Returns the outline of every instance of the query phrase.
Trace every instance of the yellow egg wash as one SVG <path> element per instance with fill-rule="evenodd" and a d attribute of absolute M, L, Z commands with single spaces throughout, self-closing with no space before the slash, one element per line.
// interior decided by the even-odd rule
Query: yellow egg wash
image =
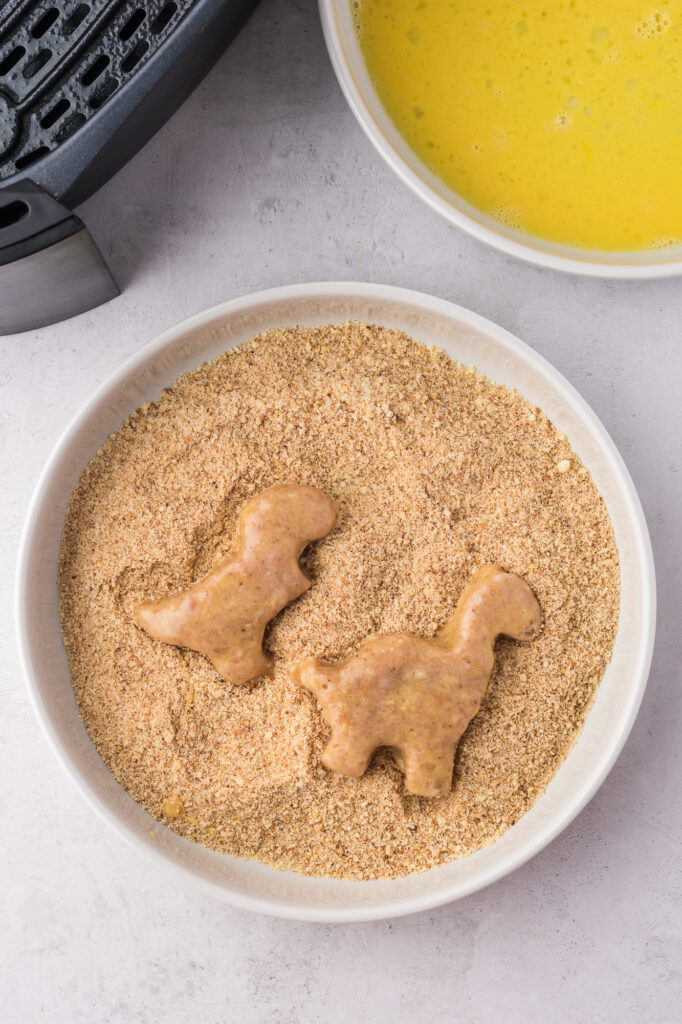
<path fill-rule="evenodd" d="M 359 38 L 370 75 L 389 115 L 414 152 L 448 186 L 491 218 L 535 236 L 573 246 L 612 251 L 675 247 L 682 242 L 682 0 L 592 0 L 528 0 L 524 2 L 448 0 L 352 0 Z"/>

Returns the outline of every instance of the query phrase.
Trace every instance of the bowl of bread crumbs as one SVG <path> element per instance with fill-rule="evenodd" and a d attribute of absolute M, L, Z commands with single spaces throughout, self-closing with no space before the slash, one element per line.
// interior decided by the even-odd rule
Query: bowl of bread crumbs
<path fill-rule="evenodd" d="M 646 685 L 654 635 L 655 593 L 651 547 L 639 500 L 619 453 L 592 411 L 560 374 L 524 344 L 491 322 L 446 301 L 388 286 L 340 283 L 285 287 L 226 302 L 171 328 L 134 355 L 98 390 L 61 438 L 40 480 L 26 522 L 19 560 L 17 591 L 18 640 L 31 701 L 54 752 L 87 802 L 131 845 L 176 877 L 234 905 L 287 917 L 327 921 L 376 919 L 427 909 L 471 893 L 523 864 L 561 831 L 597 791 L 627 738 Z M 320 761 L 330 731 L 313 695 L 292 683 L 291 671 L 302 656 L 333 661 L 351 656 L 366 638 L 403 632 L 432 638 L 446 621 L 473 572 L 491 562 L 524 579 L 539 600 L 545 624 L 532 644 L 500 639 L 485 697 L 457 747 L 452 786 L 439 798 L 410 794 L 392 751 L 379 748 L 360 779 L 329 772 Z M 272 669 L 246 685 L 231 685 L 200 652 L 153 641 L 132 621 L 136 603 L 194 584 L 230 554 L 240 510 L 255 494 L 291 481 L 320 489 L 333 500 L 338 520 L 328 536 L 304 549 L 301 565 L 312 586 L 271 619 L 264 638 Z"/>

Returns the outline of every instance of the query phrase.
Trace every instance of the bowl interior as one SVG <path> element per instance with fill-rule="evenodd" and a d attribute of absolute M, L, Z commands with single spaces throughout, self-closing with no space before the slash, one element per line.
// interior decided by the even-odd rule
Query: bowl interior
<path fill-rule="evenodd" d="M 37 713 L 56 754 L 85 798 L 122 836 L 143 853 L 208 892 L 239 905 L 287 916 L 324 920 L 350 920 L 392 916 L 440 904 L 484 886 L 525 861 L 555 836 L 588 800 L 604 778 L 627 736 L 641 699 L 650 660 L 654 620 L 653 571 L 647 531 L 636 494 L 616 449 L 592 412 L 566 381 L 533 351 L 493 324 L 446 302 L 394 288 L 366 285 L 304 285 L 261 293 L 213 308 L 166 332 L 128 361 L 95 395 L 62 437 L 39 483 L 27 521 L 19 562 L 17 608 L 20 649 L 30 694 Z M 154 398 L 181 373 L 268 328 L 294 323 L 309 325 L 348 320 L 372 321 L 404 330 L 418 340 L 444 348 L 454 358 L 477 367 L 493 379 L 514 388 L 542 408 L 564 432 L 592 474 L 605 499 L 614 527 L 621 560 L 622 587 L 620 623 L 614 654 L 580 738 L 538 804 L 496 843 L 468 858 L 401 880 L 357 883 L 303 877 L 221 855 L 184 840 L 153 820 L 114 780 L 97 753 L 79 719 L 60 633 L 56 582 L 58 551 L 66 504 L 84 467 L 102 441 L 142 402 Z"/>
<path fill-rule="evenodd" d="M 325 36 L 334 68 L 350 106 L 367 135 L 392 168 L 426 201 L 445 217 L 485 242 L 526 260 L 556 269 L 601 276 L 650 277 L 682 273 L 682 248 L 645 252 L 605 252 L 556 244 L 507 227 L 488 217 L 443 183 L 416 155 L 398 131 L 383 107 L 366 68 L 354 26 L 351 0 L 319 0 Z"/>

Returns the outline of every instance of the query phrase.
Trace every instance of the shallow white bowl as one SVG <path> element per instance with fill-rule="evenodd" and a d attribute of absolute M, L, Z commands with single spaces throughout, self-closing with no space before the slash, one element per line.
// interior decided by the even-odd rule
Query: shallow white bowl
<path fill-rule="evenodd" d="M 19 556 L 16 602 L 19 647 L 30 698 L 49 743 L 77 789 L 95 811 L 137 850 L 178 878 L 235 905 L 286 917 L 325 921 L 351 921 L 389 917 L 430 908 L 469 894 L 520 866 L 553 839 L 587 803 L 606 776 L 628 736 L 643 694 L 651 658 L 655 619 L 654 568 L 646 524 L 633 484 L 616 448 L 592 411 L 564 378 L 530 348 L 494 324 L 466 310 L 430 296 L 381 285 L 333 283 L 291 286 L 258 293 L 213 307 L 164 332 L 133 356 L 99 388 L 61 437 L 39 481 L 27 516 Z M 59 543 L 67 501 L 87 462 L 107 436 L 141 403 L 154 398 L 181 373 L 268 328 L 296 323 L 308 326 L 350 319 L 374 322 L 404 330 L 418 340 L 444 348 L 454 358 L 477 367 L 493 379 L 514 388 L 543 409 L 564 432 L 592 474 L 605 499 L 615 531 L 621 562 L 622 586 L 620 621 L 614 654 L 580 738 L 537 805 L 492 846 L 456 862 L 395 881 L 355 883 L 303 877 L 221 855 L 184 840 L 152 819 L 118 784 L 102 762 L 79 719 L 60 631 L 56 581 Z"/>
<path fill-rule="evenodd" d="M 502 251 L 546 268 L 579 274 L 613 278 L 653 278 L 682 274 L 682 250 L 676 249 L 649 252 L 609 253 L 555 244 L 506 227 L 491 219 L 464 200 L 435 176 L 409 147 L 385 111 L 367 71 L 354 27 L 350 0 L 318 0 L 324 34 L 334 70 L 347 100 L 361 127 L 387 163 L 415 193 L 448 220 L 480 240 Z"/>

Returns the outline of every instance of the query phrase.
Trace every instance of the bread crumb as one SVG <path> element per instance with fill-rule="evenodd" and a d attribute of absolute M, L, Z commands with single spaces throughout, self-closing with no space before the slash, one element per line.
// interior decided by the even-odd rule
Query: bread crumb
<path fill-rule="evenodd" d="M 177 818 L 182 814 L 183 808 L 181 801 L 177 795 L 172 795 L 165 800 L 162 806 L 162 813 L 169 818 Z"/>

